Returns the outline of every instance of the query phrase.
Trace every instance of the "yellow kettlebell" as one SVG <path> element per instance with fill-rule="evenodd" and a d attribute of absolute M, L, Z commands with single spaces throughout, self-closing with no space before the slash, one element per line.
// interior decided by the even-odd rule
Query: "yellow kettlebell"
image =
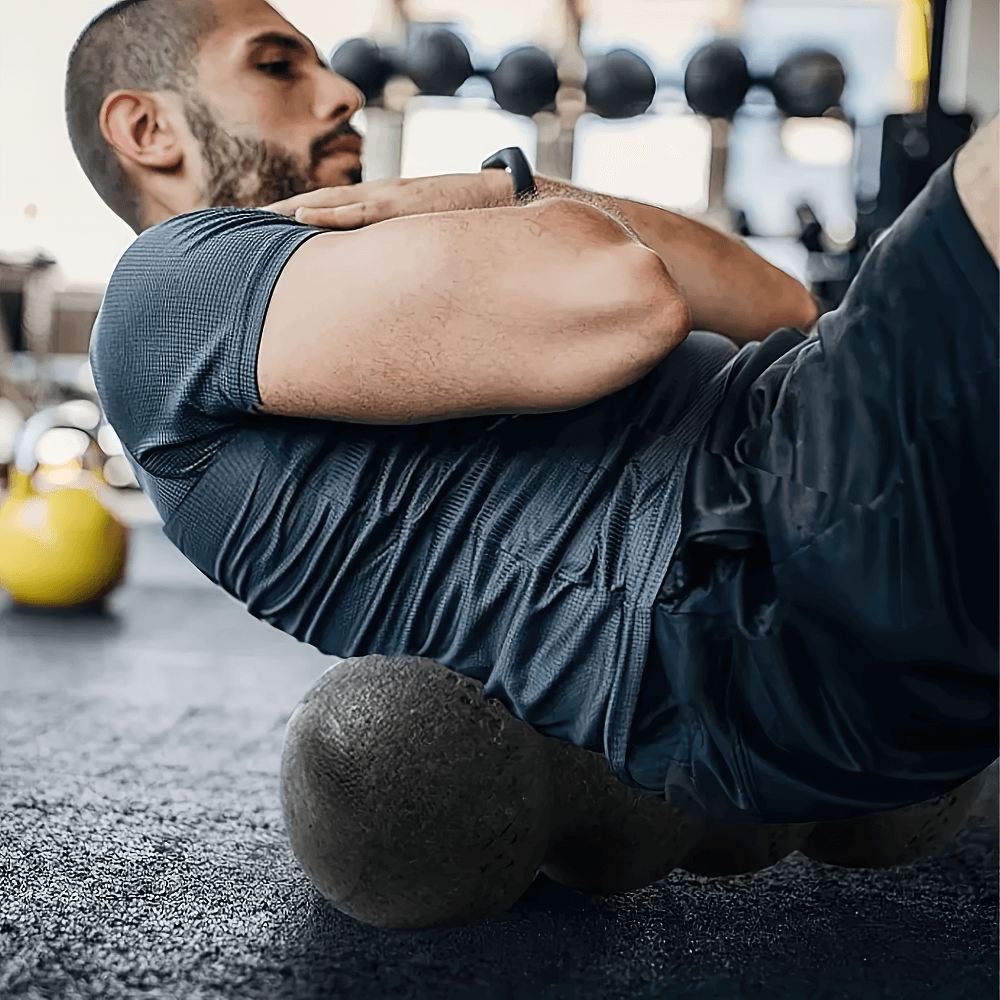
<path fill-rule="evenodd" d="M 110 592 L 123 578 L 127 559 L 129 531 L 100 501 L 92 488 L 76 486 L 48 491 L 37 490 L 23 461 L 11 469 L 11 490 L 0 508 L 0 585 L 18 604 L 45 607 L 68 607 L 93 602 Z"/>

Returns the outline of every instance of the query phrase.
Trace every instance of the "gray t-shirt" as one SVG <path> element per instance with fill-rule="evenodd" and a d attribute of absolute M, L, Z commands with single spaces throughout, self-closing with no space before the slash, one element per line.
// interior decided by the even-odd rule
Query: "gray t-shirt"
<path fill-rule="evenodd" d="M 191 561 L 259 618 L 326 653 L 343 656 L 373 653 L 423 655 L 485 682 L 487 692 L 542 732 L 607 755 L 613 770 L 623 779 L 629 729 L 650 639 L 651 610 L 679 536 L 681 492 L 691 448 L 720 394 L 733 344 L 712 334 L 693 335 L 644 379 L 597 402 L 563 413 L 449 420 L 414 426 L 378 426 L 261 414 L 255 361 L 269 297 L 285 262 L 304 241 L 322 232 L 264 210 L 214 209 L 185 214 L 144 232 L 129 248 L 114 271 L 94 333 L 90 359 L 101 399 L 145 490 L 165 520 L 165 532 Z M 352 291 L 329 283 L 329 309 Z"/>

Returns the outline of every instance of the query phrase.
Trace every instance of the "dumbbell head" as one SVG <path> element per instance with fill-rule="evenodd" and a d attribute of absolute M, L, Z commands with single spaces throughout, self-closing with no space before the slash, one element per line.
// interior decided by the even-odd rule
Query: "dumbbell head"
<path fill-rule="evenodd" d="M 652 103 L 656 89 L 656 80 L 650 67 L 640 56 L 626 49 L 618 49 L 599 56 L 591 57 L 587 62 L 587 73 L 584 85 L 588 106 L 599 115 L 606 118 L 629 118 L 644 113 Z"/>
<path fill-rule="evenodd" d="M 405 53 L 405 71 L 423 94 L 438 96 L 452 96 L 474 71 L 467 47 L 457 35 L 449 30 L 439 28 L 420 32 L 414 36 Z"/>
<path fill-rule="evenodd" d="M 531 116 L 554 102 L 559 85 L 556 66 L 550 55 L 535 46 L 526 46 L 509 52 L 489 76 L 497 103 L 505 110 L 517 114 Z"/>
<path fill-rule="evenodd" d="M 362 92 L 366 100 L 372 100 L 382 92 L 386 82 L 393 72 L 392 63 L 376 44 L 362 38 L 353 38 L 342 43 L 330 56 L 330 66 L 333 71 L 348 80 Z"/>
<path fill-rule="evenodd" d="M 693 110 L 708 117 L 731 119 L 744 100 L 751 82 L 745 57 L 739 47 L 733 42 L 721 40 L 707 45 L 694 54 L 685 71 L 684 82 L 685 95 Z"/>
<path fill-rule="evenodd" d="M 794 117 L 820 117 L 830 108 L 839 105 L 845 84 L 845 74 L 842 64 L 833 54 L 820 50 L 806 50 L 793 55 L 780 64 L 771 81 L 771 87 L 778 107 L 787 115 Z"/>

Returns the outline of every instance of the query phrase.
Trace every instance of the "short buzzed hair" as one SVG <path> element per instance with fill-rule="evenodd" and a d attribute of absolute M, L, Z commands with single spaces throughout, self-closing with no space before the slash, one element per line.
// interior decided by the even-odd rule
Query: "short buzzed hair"
<path fill-rule="evenodd" d="M 122 88 L 149 91 L 171 90 L 189 98 L 197 89 L 197 59 L 200 43 L 215 23 L 208 5 L 200 0 L 123 0 L 102 12 L 88 25 L 75 44 L 68 61 L 65 98 L 68 131 L 73 149 L 88 178 L 107 205 L 138 233 L 143 227 L 139 197 L 121 168 L 115 152 L 102 136 L 99 120 L 101 106 L 107 95 Z"/>

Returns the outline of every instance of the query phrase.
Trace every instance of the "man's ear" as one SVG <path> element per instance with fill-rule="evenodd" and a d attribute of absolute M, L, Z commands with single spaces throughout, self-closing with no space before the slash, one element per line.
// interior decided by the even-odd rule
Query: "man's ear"
<path fill-rule="evenodd" d="M 136 166 L 157 170 L 170 170 L 179 166 L 183 159 L 182 143 L 173 119 L 172 109 L 155 94 L 147 92 L 118 90 L 108 95 L 102 104 L 100 115 L 100 127 L 105 140 L 125 161 Z"/>

